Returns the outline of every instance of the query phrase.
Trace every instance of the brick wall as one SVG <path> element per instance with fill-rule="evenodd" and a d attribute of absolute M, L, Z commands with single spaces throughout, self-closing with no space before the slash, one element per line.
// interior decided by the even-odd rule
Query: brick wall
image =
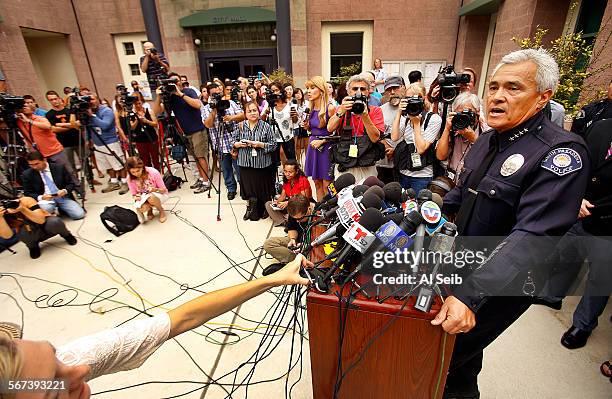
<path fill-rule="evenodd" d="M 612 29 L 612 2 L 608 1 L 607 5 L 601 25 L 600 31 L 597 38 L 594 50 L 594 54 L 600 54 L 592 66 L 593 69 L 598 69 L 605 65 L 612 65 L 612 40 L 604 47 L 605 42 Z M 605 71 L 589 79 L 586 84 L 593 87 L 599 87 L 605 90 L 607 90 L 609 84 L 612 79 L 612 68 L 607 68 Z"/>
<path fill-rule="evenodd" d="M 481 70 L 484 56 L 490 21 L 490 15 L 482 16 L 470 16 L 462 17 L 459 38 L 457 42 L 457 54 L 455 64 L 456 69 L 459 70 L 464 67 L 472 67 L 479 75 Z M 479 84 L 477 80 L 476 87 Z M 482 78 L 478 75 L 478 79 Z"/>

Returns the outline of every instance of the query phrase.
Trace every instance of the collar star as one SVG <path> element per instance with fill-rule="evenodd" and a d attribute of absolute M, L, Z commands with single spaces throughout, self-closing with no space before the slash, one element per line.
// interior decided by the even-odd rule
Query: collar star
<path fill-rule="evenodd" d="M 530 130 L 527 128 L 525 128 L 519 131 L 509 138 L 509 141 L 513 141 L 517 139 Z"/>

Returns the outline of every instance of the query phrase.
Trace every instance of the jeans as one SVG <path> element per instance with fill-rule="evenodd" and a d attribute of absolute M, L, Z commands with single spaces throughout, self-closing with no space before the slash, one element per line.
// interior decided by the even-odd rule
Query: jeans
<path fill-rule="evenodd" d="M 420 190 L 428 188 L 426 187 L 432 179 L 432 177 L 415 177 L 407 176 L 403 174 L 400 174 L 399 184 L 405 189 L 413 188 L 418 195 Z"/>
<path fill-rule="evenodd" d="M 234 170 L 237 176 L 239 182 L 240 176 L 238 165 L 236 160 L 233 160 L 231 154 L 223 153 L 220 162 L 224 180 L 228 192 L 237 192 L 237 184 L 236 180 L 234 176 Z"/>
<path fill-rule="evenodd" d="M 52 214 L 54 214 L 57 209 L 65 213 L 73 220 L 78 220 L 84 218 L 85 212 L 81 206 L 77 202 L 73 200 L 68 198 L 64 198 L 62 202 L 44 203 L 39 203 L 39 207 Z"/>
<path fill-rule="evenodd" d="M 67 169 L 71 176 L 75 187 L 75 191 L 82 195 L 84 194 L 84 190 L 81 186 L 80 180 L 76 177 L 76 174 L 71 165 L 67 155 L 64 151 L 59 152 L 59 153 L 46 157 L 49 162 L 63 165 Z"/>

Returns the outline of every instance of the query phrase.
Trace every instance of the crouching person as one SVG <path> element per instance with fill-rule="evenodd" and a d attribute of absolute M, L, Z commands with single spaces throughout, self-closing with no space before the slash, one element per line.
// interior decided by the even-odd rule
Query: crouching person
<path fill-rule="evenodd" d="M 299 194 L 289 198 L 287 207 L 288 219 L 286 227 L 287 237 L 271 237 L 266 240 L 263 247 L 266 252 L 283 264 L 290 262 L 297 256 L 294 250 L 298 247 L 301 242 L 308 223 L 307 216 L 309 212 L 310 200 L 303 195 Z"/>

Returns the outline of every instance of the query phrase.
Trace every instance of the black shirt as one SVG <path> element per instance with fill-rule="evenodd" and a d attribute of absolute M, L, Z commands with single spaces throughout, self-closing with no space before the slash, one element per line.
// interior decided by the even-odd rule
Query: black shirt
<path fill-rule="evenodd" d="M 608 99 L 604 99 L 589 104 L 582 108 L 579 113 L 575 118 L 572 125 L 571 131 L 583 137 L 587 130 L 593 122 L 604 119 L 608 119 L 612 118 L 612 100 Z"/>
<path fill-rule="evenodd" d="M 139 121 L 137 125 L 132 131 L 132 140 L 137 143 L 142 143 L 157 142 L 157 135 L 156 131 L 154 127 L 143 123 Z M 144 115 L 147 120 L 152 121 L 152 118 L 150 114 L 148 109 L 145 109 L 145 115 Z"/>
<path fill-rule="evenodd" d="M 296 219 L 289 215 L 285 230 L 287 232 L 293 230 L 294 230 L 298 232 L 298 236 L 296 240 L 296 242 L 301 242 L 304 233 L 308 224 L 307 222 L 300 222 Z"/>
<path fill-rule="evenodd" d="M 70 129 L 70 130 L 56 134 L 58 141 L 65 147 L 77 147 L 79 144 L 79 129 Z M 46 117 L 54 127 L 57 123 L 69 123 L 71 114 L 69 108 L 63 108 L 62 110 L 58 111 L 51 109 L 47 112 Z"/>

